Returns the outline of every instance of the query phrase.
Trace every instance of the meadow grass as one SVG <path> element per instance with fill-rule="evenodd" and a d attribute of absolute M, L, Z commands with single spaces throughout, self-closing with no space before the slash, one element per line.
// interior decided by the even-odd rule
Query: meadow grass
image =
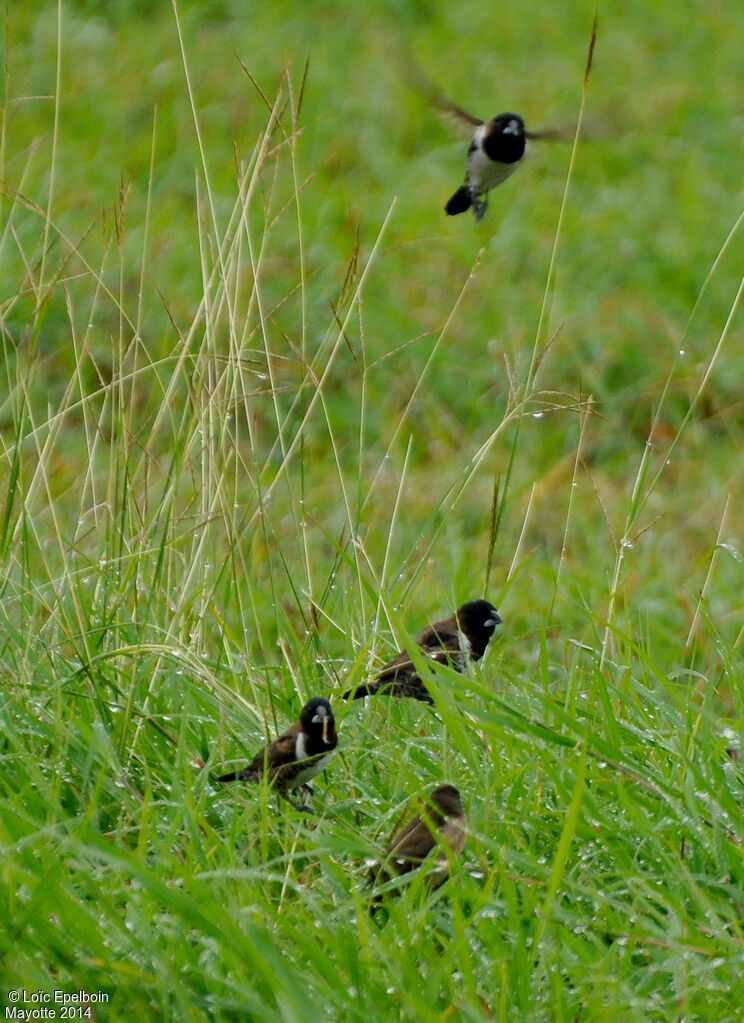
<path fill-rule="evenodd" d="M 455 27 L 450 6 L 390 2 L 365 8 L 215 4 L 183 9 L 133 3 L 5 9 L 1 196 L 0 581 L 2 990 L 105 992 L 91 1019 L 266 1020 L 737 1020 L 743 1017 L 742 776 L 737 759 L 744 709 L 741 520 L 741 117 L 722 78 L 738 66 L 742 12 L 668 9 L 650 27 L 645 4 L 601 5 L 595 67 L 583 83 L 594 5 L 500 13 L 465 2 Z M 303 817 L 261 787 L 216 786 L 214 772 L 247 759 L 315 693 L 331 696 L 363 680 L 426 622 L 485 592 L 505 618 L 493 649 L 468 677 L 443 669 L 432 683 L 436 708 L 382 700 L 337 709 L 340 753 L 316 784 L 317 817 Z M 544 148 L 495 194 L 483 225 L 439 213 L 462 173 L 462 154 L 396 68 L 401 33 L 462 103 L 495 86 L 482 33 L 497 39 L 511 73 L 496 106 L 583 123 L 573 146 Z M 461 789 L 470 821 L 465 856 L 435 894 L 416 875 L 384 913 L 369 916 L 364 862 L 380 853 L 411 796 L 447 779 Z"/>

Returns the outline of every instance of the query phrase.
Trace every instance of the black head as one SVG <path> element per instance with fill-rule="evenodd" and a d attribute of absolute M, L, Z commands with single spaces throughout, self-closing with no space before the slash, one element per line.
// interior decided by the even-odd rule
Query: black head
<path fill-rule="evenodd" d="M 508 135 L 523 136 L 525 133 L 525 124 L 523 119 L 520 115 L 510 112 L 504 112 L 493 118 L 489 126 L 492 131 Z"/>
<path fill-rule="evenodd" d="M 454 786 L 450 784 L 443 784 L 436 787 L 430 795 L 429 800 L 432 806 L 444 817 L 461 817 L 465 814 L 459 790 Z"/>
<path fill-rule="evenodd" d="M 521 116 L 510 112 L 506 112 L 498 115 L 489 122 L 486 135 L 483 142 L 483 147 L 488 156 L 495 160 L 506 163 L 515 162 L 521 159 L 524 154 L 526 141 L 526 134 L 524 121 Z"/>
<path fill-rule="evenodd" d="M 335 720 L 331 705 L 327 699 L 320 697 L 313 697 L 303 707 L 300 717 L 300 724 L 304 733 L 313 736 L 322 736 L 323 743 L 328 746 L 336 744 Z"/>
<path fill-rule="evenodd" d="M 495 606 L 485 599 L 478 599 L 464 604 L 455 612 L 459 627 L 465 634 L 472 645 L 472 655 L 476 660 L 483 655 L 497 625 L 501 624 L 502 620 Z"/>

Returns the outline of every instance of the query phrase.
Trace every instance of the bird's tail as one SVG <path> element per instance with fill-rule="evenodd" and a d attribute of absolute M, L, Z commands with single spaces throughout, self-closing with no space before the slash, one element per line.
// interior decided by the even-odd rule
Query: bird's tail
<path fill-rule="evenodd" d="M 257 777 L 254 771 L 248 771 L 245 769 L 237 771 L 229 772 L 216 778 L 215 780 L 220 783 L 242 780 L 256 781 Z"/>
<path fill-rule="evenodd" d="M 448 215 L 456 215 L 469 209 L 472 204 L 472 198 L 470 190 L 466 185 L 462 185 L 452 196 L 444 207 L 445 211 Z"/>
<path fill-rule="evenodd" d="M 376 690 L 367 685 L 357 686 L 355 689 L 350 689 L 345 692 L 342 697 L 343 700 L 354 699 L 352 700 L 360 699 L 373 694 Z"/>

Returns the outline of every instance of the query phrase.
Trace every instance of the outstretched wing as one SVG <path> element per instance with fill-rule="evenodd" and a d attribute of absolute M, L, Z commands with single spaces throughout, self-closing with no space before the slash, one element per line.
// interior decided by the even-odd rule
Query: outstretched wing
<path fill-rule="evenodd" d="M 468 134 L 472 134 L 472 129 L 483 124 L 483 120 L 471 114 L 463 108 L 440 93 L 436 93 L 427 97 L 430 103 L 442 112 L 452 118 L 457 123 L 464 128 L 468 127 Z"/>
<path fill-rule="evenodd" d="M 473 129 L 485 123 L 448 98 L 429 77 L 410 54 L 401 55 L 401 64 L 404 69 L 403 74 L 409 88 L 418 93 L 433 107 L 460 126 L 468 135 L 472 136 Z"/>

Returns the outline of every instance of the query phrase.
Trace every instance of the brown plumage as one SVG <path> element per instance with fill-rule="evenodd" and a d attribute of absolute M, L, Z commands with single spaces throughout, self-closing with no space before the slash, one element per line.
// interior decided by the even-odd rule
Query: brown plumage
<path fill-rule="evenodd" d="M 406 54 L 403 61 L 404 65 L 403 73 L 409 87 L 423 97 L 426 101 L 464 134 L 472 136 L 473 130 L 484 124 L 484 120 L 473 114 L 449 98 L 417 63 L 410 54 Z M 565 131 L 550 129 L 543 129 L 533 132 L 527 132 L 526 137 L 530 139 L 564 140 L 568 137 Z"/>
<path fill-rule="evenodd" d="M 415 637 L 414 641 L 424 654 L 436 663 L 446 665 L 460 672 L 464 670 L 469 660 L 477 661 L 483 656 L 496 627 L 502 620 L 496 608 L 486 600 L 481 599 L 464 603 L 451 617 L 428 626 Z M 430 704 L 434 702 L 408 652 L 403 650 L 384 666 L 372 682 L 344 692 L 343 699 L 357 699 L 380 692 L 384 695 L 413 698 Z"/>
<path fill-rule="evenodd" d="M 300 811 L 313 813 L 308 803 L 300 805 L 291 798 L 289 793 L 300 789 L 311 797 L 312 791 L 309 781 L 322 771 L 330 760 L 337 745 L 337 737 L 333 712 L 330 703 L 324 698 L 314 697 L 305 704 L 298 721 L 257 753 L 251 762 L 246 768 L 221 775 L 216 780 L 221 783 L 238 780 L 259 782 L 264 776 L 279 795 Z"/>
<path fill-rule="evenodd" d="M 465 844 L 465 829 L 467 821 L 459 790 L 451 784 L 443 784 L 436 787 L 428 797 L 418 800 L 419 810 L 393 837 L 384 858 L 372 867 L 369 874 L 370 883 L 378 886 L 386 883 L 396 876 L 401 876 L 414 870 L 427 860 L 435 849 L 439 851 L 436 857 L 437 869 L 427 875 L 427 882 L 431 888 L 437 887 L 445 881 L 449 873 L 449 855 L 460 856 Z"/>
<path fill-rule="evenodd" d="M 440 93 L 430 97 L 430 101 L 446 115 L 450 117 L 463 131 L 472 134 L 472 129 L 486 124 L 484 120 L 470 113 L 444 95 Z M 564 141 L 568 138 L 566 132 L 556 129 L 542 129 L 538 131 L 524 131 L 525 139 L 535 140 Z"/>

